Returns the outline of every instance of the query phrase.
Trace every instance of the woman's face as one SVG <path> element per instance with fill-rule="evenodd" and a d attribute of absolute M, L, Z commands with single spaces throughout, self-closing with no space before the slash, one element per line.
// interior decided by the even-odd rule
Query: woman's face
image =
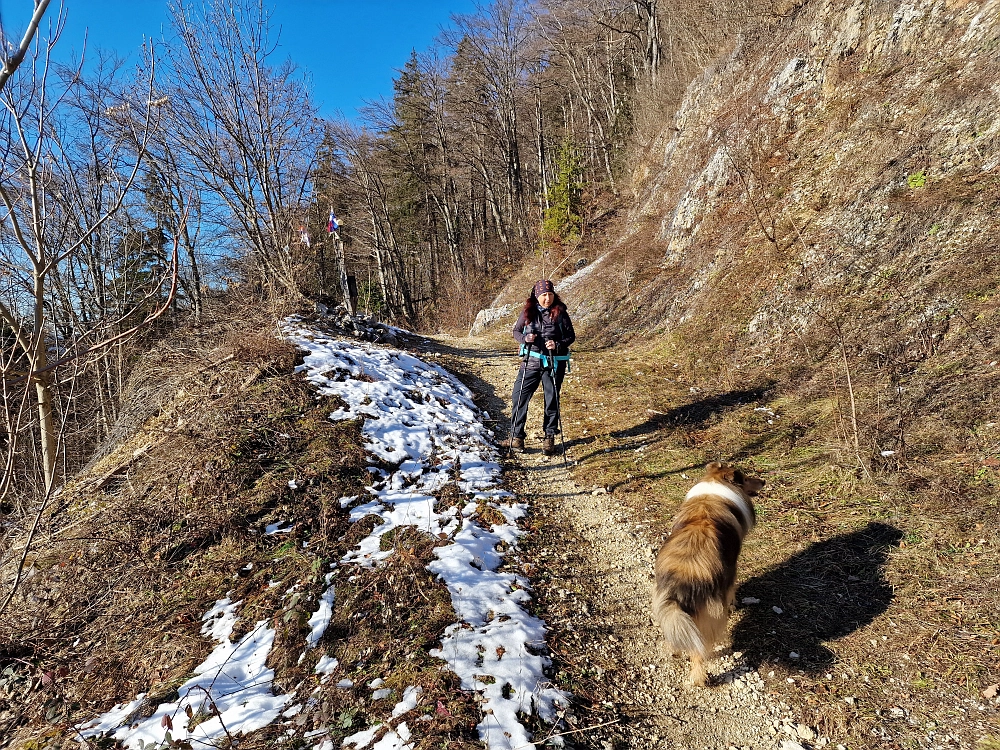
<path fill-rule="evenodd" d="M 538 300 L 540 305 L 545 308 L 549 307 L 553 304 L 555 297 L 554 292 L 544 292 L 538 296 Z"/>

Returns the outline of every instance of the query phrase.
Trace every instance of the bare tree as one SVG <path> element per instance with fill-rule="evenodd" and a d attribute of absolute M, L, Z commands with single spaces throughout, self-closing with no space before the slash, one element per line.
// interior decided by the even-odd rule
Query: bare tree
<path fill-rule="evenodd" d="M 391 162 L 387 158 L 389 152 L 380 138 L 363 129 L 344 122 L 330 128 L 333 137 L 352 165 L 351 179 L 353 184 L 358 215 L 364 217 L 365 225 L 352 227 L 352 234 L 369 248 L 377 274 L 380 291 L 390 317 L 399 317 L 412 324 L 415 316 L 411 287 L 406 272 L 405 249 L 399 239 L 394 215 L 395 210 L 388 180 Z"/>
<path fill-rule="evenodd" d="M 527 239 L 525 208 L 526 187 L 521 155 L 522 141 L 521 110 L 530 95 L 525 81 L 530 65 L 535 26 L 525 0 L 495 0 L 488 6 L 479 8 L 477 14 L 454 16 L 455 30 L 447 33 L 445 38 L 459 56 L 466 59 L 465 73 L 473 79 L 471 89 L 479 94 L 480 113 L 489 115 L 502 156 L 506 180 L 504 213 L 522 239 Z"/>
<path fill-rule="evenodd" d="M 22 63 L 30 49 L 40 23 L 44 16 L 51 0 L 37 0 L 32 16 L 19 44 L 11 55 L 4 56 L 2 68 L 0 68 L 0 91 L 5 86 L 8 80 Z M 0 24 L 0 39 L 4 40 L 3 52 L 6 52 L 8 35 Z"/>
<path fill-rule="evenodd" d="M 149 124 L 147 105 L 151 81 L 138 96 L 123 94 L 114 102 L 80 108 L 79 96 L 83 81 L 79 68 L 54 72 L 50 57 L 60 29 L 58 24 L 54 35 L 43 45 L 35 45 L 28 74 L 11 80 L 0 96 L 2 127 L 0 131 L 0 201 L 5 209 L 0 234 L 0 272 L 7 280 L 0 302 L 0 318 L 8 329 L 17 361 L 23 364 L 22 378 L 34 392 L 43 491 L 48 494 L 57 482 L 59 426 L 53 398 L 55 361 L 63 360 L 71 348 L 85 348 L 100 335 L 94 317 L 106 318 L 106 310 L 83 311 L 82 305 L 90 284 L 101 284 L 92 261 L 95 246 L 122 208 L 139 171 L 142 156 L 125 148 L 126 140 L 143 145 Z M 62 295 L 73 300 L 77 315 L 60 330 L 54 328 L 62 272 L 70 267 L 91 272 L 77 292 Z"/>
<path fill-rule="evenodd" d="M 309 173 L 323 134 L 307 89 L 292 62 L 277 63 L 270 13 L 260 0 L 212 1 L 197 7 L 181 0 L 173 9 L 173 24 L 176 37 L 170 52 L 170 82 L 163 90 L 163 132 L 169 136 L 169 152 L 191 165 L 192 173 L 200 183 L 203 216 L 213 219 L 225 232 L 234 250 L 247 249 L 253 267 L 261 272 L 260 284 L 295 294 L 297 289 L 289 250 L 299 218 L 305 211 L 310 195 Z M 217 204 L 212 212 L 205 201 L 210 198 Z"/>
<path fill-rule="evenodd" d="M 184 153 L 179 153 L 157 117 L 157 123 L 146 146 L 147 167 L 141 187 L 145 197 L 147 211 L 151 213 L 157 227 L 179 245 L 186 262 L 179 274 L 179 283 L 196 322 L 202 322 L 204 286 L 201 244 L 205 236 L 202 230 L 202 194 L 197 176 Z M 161 107 L 170 103 L 166 96 L 153 101 L 154 106 Z"/>

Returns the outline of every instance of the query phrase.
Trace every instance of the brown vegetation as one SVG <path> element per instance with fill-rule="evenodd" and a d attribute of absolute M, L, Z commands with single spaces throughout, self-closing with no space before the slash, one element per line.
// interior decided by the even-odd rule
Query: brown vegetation
<path fill-rule="evenodd" d="M 223 595 L 243 602 L 236 637 L 264 618 L 277 630 L 269 664 L 276 672 L 275 689 L 316 699 L 294 724 L 304 731 L 323 726 L 337 739 L 369 726 L 382 705 L 370 701 L 366 683 L 381 676 L 397 701 L 407 685 L 424 689 L 419 711 L 429 717 L 427 737 L 450 739 L 452 747 L 477 746 L 478 704 L 428 652 L 437 646 L 444 627 L 455 620 L 449 593 L 425 569 L 439 540 L 405 531 L 381 539 L 397 553 L 370 575 L 353 577 L 348 570 L 334 569 L 337 603 L 331 624 L 316 650 L 300 661 L 315 600 L 323 590 L 325 571 L 355 545 L 366 522 L 351 525 L 339 498 L 361 493 L 367 475 L 358 422 L 331 422 L 327 416 L 336 407 L 291 372 L 297 356 L 288 344 L 261 331 L 264 319 L 250 317 L 240 324 L 215 325 L 171 336 L 137 366 L 136 384 L 155 379 L 160 390 L 158 406 L 147 403 L 144 388 L 135 389 L 134 428 L 80 477 L 65 486 L 43 518 L 11 606 L 0 617 L 0 690 L 9 698 L 0 714 L 0 733 L 6 747 L 77 747 L 78 738 L 72 726 L 146 690 L 146 714 L 172 696 L 210 649 L 200 631 L 202 614 Z M 323 652 L 335 655 L 341 666 L 317 694 L 313 668 Z M 270 747 L 281 725 L 253 734 L 248 747 Z M 266 536 L 264 526 L 279 521 L 292 521 L 290 533 Z M 354 681 L 353 690 L 334 686 L 343 677 Z M 442 500 L 458 491 L 450 484 L 442 490 Z M 2 570 L 4 581 L 11 581 L 11 564 Z"/>
<path fill-rule="evenodd" d="M 765 476 L 769 486 L 756 501 L 759 525 L 744 547 L 732 645 L 760 669 L 771 692 L 804 709 L 803 719 L 823 735 L 849 746 L 894 747 L 925 737 L 929 731 L 954 735 L 969 745 L 996 733 L 995 710 L 982 692 L 996 682 L 1000 628 L 997 620 L 1000 547 L 1000 511 L 994 495 L 996 440 L 992 428 L 977 433 L 976 445 L 948 443 L 898 464 L 895 456 L 872 463 L 870 479 L 858 464 L 846 415 L 847 394 L 820 369 L 816 381 L 788 382 L 768 369 L 744 373 L 732 384 L 683 357 L 687 347 L 681 343 L 579 352 L 563 401 L 567 438 L 580 484 L 607 488 L 633 519 L 652 522 L 651 546 L 665 536 L 670 518 L 707 461 L 725 457 Z M 591 711 L 585 710 L 587 695 L 601 695 L 600 681 L 574 667 L 573 651 L 554 641 L 558 670 L 575 678 L 584 722 L 598 723 L 607 713 L 598 700 Z M 921 440 L 941 440 L 945 434 L 919 432 Z M 744 596 L 759 599 L 760 605 L 739 605 Z M 543 539 L 553 532 L 538 528 Z"/>

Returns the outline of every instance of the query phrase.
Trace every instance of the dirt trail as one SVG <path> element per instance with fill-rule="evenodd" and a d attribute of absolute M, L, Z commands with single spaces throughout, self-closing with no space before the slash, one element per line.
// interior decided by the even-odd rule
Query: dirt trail
<path fill-rule="evenodd" d="M 532 401 L 528 422 L 527 452 L 505 463 L 508 487 L 531 502 L 534 529 L 525 541 L 520 560 L 533 585 L 537 612 L 548 624 L 558 687 L 572 691 L 576 700 L 568 721 L 580 731 L 565 737 L 570 747 L 624 750 L 654 748 L 760 748 L 789 750 L 824 746 L 830 742 L 797 721 L 791 709 L 767 694 L 761 674 L 746 665 L 739 653 L 724 656 L 710 666 L 722 683 L 706 690 L 686 687 L 687 662 L 668 657 L 649 616 L 653 554 L 660 541 L 632 511 L 603 490 L 576 485 L 561 459 L 542 456 L 539 437 L 532 434 L 540 423 L 541 395 Z M 440 337 L 431 345 L 443 365 L 462 376 L 494 418 L 497 435 L 507 435 L 510 392 L 516 372 L 509 350 L 490 349 L 488 341 Z"/>

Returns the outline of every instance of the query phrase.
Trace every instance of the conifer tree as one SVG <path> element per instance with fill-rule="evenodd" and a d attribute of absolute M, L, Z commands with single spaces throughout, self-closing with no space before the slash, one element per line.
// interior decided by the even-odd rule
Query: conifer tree
<path fill-rule="evenodd" d="M 549 208 L 545 210 L 542 231 L 542 239 L 544 243 L 574 245 L 579 242 L 582 228 L 582 219 L 579 213 L 583 186 L 581 163 L 571 139 L 567 138 L 562 141 L 556 160 L 555 178 L 548 191 Z"/>

